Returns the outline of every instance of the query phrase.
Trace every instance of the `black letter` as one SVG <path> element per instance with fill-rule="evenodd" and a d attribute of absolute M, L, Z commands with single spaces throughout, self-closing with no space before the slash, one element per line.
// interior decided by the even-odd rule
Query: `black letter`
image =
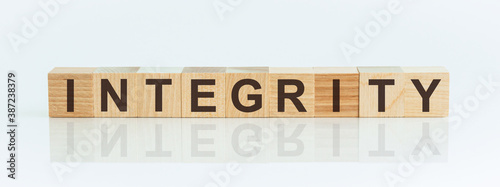
<path fill-rule="evenodd" d="M 74 112 L 74 79 L 68 79 L 67 82 L 67 112 Z"/>
<path fill-rule="evenodd" d="M 216 106 L 198 106 L 198 98 L 213 98 L 214 96 L 214 92 L 198 92 L 198 85 L 215 85 L 215 79 L 195 79 L 191 80 L 191 112 L 216 112 Z"/>
<path fill-rule="evenodd" d="M 285 111 L 285 107 L 284 102 L 285 104 L 285 98 L 287 98 L 291 100 L 294 105 L 295 105 L 299 112 L 307 112 L 306 110 L 298 98 L 300 96 L 304 93 L 304 86 L 302 82 L 298 80 L 292 79 L 279 79 L 278 82 L 278 112 L 283 112 Z M 293 93 L 285 93 L 285 85 L 295 85 L 297 88 L 297 92 Z"/>
<path fill-rule="evenodd" d="M 433 79 L 427 91 L 425 91 L 421 83 L 418 79 L 411 79 L 412 82 L 421 96 L 422 98 L 422 112 L 429 112 L 429 101 L 430 103 L 429 99 L 432 94 L 439 83 L 441 79 Z"/>
<path fill-rule="evenodd" d="M 385 112 L 385 85 L 394 85 L 395 83 L 394 79 L 379 79 L 375 80 L 371 79 L 369 81 L 369 85 L 378 85 L 378 112 Z"/>
<path fill-rule="evenodd" d="M 161 112 L 162 110 L 162 85 L 171 85 L 171 79 L 146 79 L 146 85 L 155 85 L 155 111 L 157 112 Z"/>
<path fill-rule="evenodd" d="M 101 110 L 102 112 L 106 112 L 108 107 L 107 106 L 107 93 L 109 93 L 111 97 L 121 112 L 126 112 L 127 110 L 127 79 L 121 79 L 121 97 L 119 98 L 117 94 L 113 88 L 112 87 L 108 79 L 101 79 Z"/>
<path fill-rule="evenodd" d="M 239 110 L 243 112 L 253 112 L 259 110 L 262 106 L 262 95 L 256 94 L 249 94 L 247 98 L 248 100 L 252 100 L 255 101 L 255 104 L 251 106 L 244 106 L 240 103 L 239 98 L 238 92 L 241 87 L 245 85 L 251 85 L 255 90 L 261 89 L 261 85 L 255 80 L 251 79 L 242 79 L 235 84 L 232 91 L 231 98 L 232 96 L 232 101 L 235 107 Z"/>
<path fill-rule="evenodd" d="M 332 79 L 333 85 L 332 84 L 333 92 L 333 96 L 332 94 L 333 99 L 332 100 L 333 108 L 333 112 L 340 112 L 340 80 L 338 79 L 334 79 L 333 81 Z"/>

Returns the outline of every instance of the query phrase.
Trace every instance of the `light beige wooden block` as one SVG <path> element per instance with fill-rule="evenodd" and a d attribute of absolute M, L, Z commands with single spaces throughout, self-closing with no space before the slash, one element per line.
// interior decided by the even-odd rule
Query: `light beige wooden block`
<path fill-rule="evenodd" d="M 315 79 L 314 83 L 315 85 L 315 117 L 357 117 L 359 112 L 359 74 L 356 67 L 314 67 Z"/>
<path fill-rule="evenodd" d="M 226 102 L 226 117 L 269 117 L 269 101 L 267 91 L 269 71 L 269 67 L 228 67 L 226 73 L 226 96 L 225 94 Z"/>
<path fill-rule="evenodd" d="M 49 117 L 93 117 L 93 108 L 94 100 L 92 82 L 92 73 L 96 68 L 63 67 L 62 67 L 57 67 L 48 73 L 48 80 L 49 112 Z"/>
<path fill-rule="evenodd" d="M 274 67 L 269 68 L 269 95 L 270 117 L 314 117 L 314 72 L 312 67 L 284 67 L 282 68 Z"/>
<path fill-rule="evenodd" d="M 226 67 L 187 67 L 183 69 L 182 76 L 182 117 L 225 117 L 225 77 Z"/>
<path fill-rule="evenodd" d="M 182 89 L 181 80 L 181 75 L 183 68 L 179 67 L 141 67 L 137 73 L 137 95 L 138 99 L 137 104 L 137 117 L 181 117 L 181 93 Z"/>
<path fill-rule="evenodd" d="M 136 73 L 139 68 L 137 67 L 102 67 L 96 69 L 93 74 L 94 88 L 94 117 L 137 117 L 137 104 Z"/>
<path fill-rule="evenodd" d="M 357 67 L 360 74 L 359 93 L 359 117 L 404 117 L 404 73 L 400 67 Z"/>
<path fill-rule="evenodd" d="M 442 67 L 402 67 L 405 77 L 405 110 L 404 117 L 444 117 L 448 116 L 449 110 L 449 74 L 446 68 Z"/>

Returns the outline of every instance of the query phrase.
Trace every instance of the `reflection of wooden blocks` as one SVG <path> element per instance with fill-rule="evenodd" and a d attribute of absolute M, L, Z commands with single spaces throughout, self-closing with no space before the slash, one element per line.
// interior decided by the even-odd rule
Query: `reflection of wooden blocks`
<path fill-rule="evenodd" d="M 134 147 L 130 147 L 127 149 L 133 153 L 137 153 L 137 157 L 140 162 L 178 162 L 182 161 L 182 141 L 187 138 L 182 136 L 182 124 L 181 118 L 137 118 L 137 128 L 135 133 L 138 141 L 133 143 Z"/>
<path fill-rule="evenodd" d="M 314 121 L 312 119 L 300 118 L 294 118 L 292 119 L 270 119 L 269 129 L 264 129 L 263 133 L 270 134 L 264 137 L 271 137 L 263 139 L 267 143 L 261 144 L 262 149 L 265 149 L 268 155 L 269 162 L 312 162 L 315 158 L 315 129 Z M 289 142 L 287 141 L 279 140 L 284 137 L 294 137 L 294 140 Z"/>
<path fill-rule="evenodd" d="M 182 139 L 178 140 L 177 142 L 181 143 L 181 147 L 182 151 L 181 155 L 182 162 L 216 162 L 220 163 L 226 161 L 226 144 L 225 139 L 226 135 L 225 130 L 225 126 L 226 120 L 221 118 L 195 119 L 197 118 L 184 118 L 180 121 L 182 125 L 181 130 L 181 135 Z"/>
<path fill-rule="evenodd" d="M 314 82 L 315 86 L 315 117 L 358 117 L 359 87 L 359 74 L 356 67 L 314 67 L 315 78 Z"/>
<path fill-rule="evenodd" d="M 93 74 L 94 82 L 94 117 L 137 117 L 137 112 L 136 73 L 139 68 L 137 67 L 102 67 L 95 70 Z"/>
<path fill-rule="evenodd" d="M 315 157 L 315 161 L 318 162 L 358 161 L 359 149 L 359 118 L 318 118 L 313 120 L 315 129 L 314 136 L 315 148 L 314 146 Z"/>
<path fill-rule="evenodd" d="M 225 117 L 225 75 L 226 67 L 187 67 L 183 69 L 182 76 L 182 117 Z"/>
<path fill-rule="evenodd" d="M 58 68 L 54 68 L 48 75 L 49 117 L 94 117 L 93 108 L 94 100 L 92 82 L 92 72 L 97 68 L 65 68 L 62 67 Z"/>
<path fill-rule="evenodd" d="M 270 117 L 314 117 L 314 73 L 313 68 L 309 67 L 281 68 L 275 68 L 271 67 L 269 71 L 269 103 Z"/>
<path fill-rule="evenodd" d="M 234 67 L 230 68 L 227 68 L 226 75 L 226 117 L 269 117 L 269 106 L 267 92 L 267 87 L 269 68 L 267 67 Z"/>
<path fill-rule="evenodd" d="M 448 116 L 449 106 L 449 74 L 445 67 L 402 67 L 403 71 L 405 74 L 405 117 L 444 117 Z"/>
<path fill-rule="evenodd" d="M 181 117 L 181 75 L 183 68 L 177 67 L 160 68 L 148 67 L 141 67 L 137 73 L 137 95 L 138 99 L 137 104 L 137 117 Z"/>
<path fill-rule="evenodd" d="M 360 74 L 359 93 L 359 117 L 403 117 L 404 113 L 404 75 L 402 69 L 399 67 L 357 67 Z"/>

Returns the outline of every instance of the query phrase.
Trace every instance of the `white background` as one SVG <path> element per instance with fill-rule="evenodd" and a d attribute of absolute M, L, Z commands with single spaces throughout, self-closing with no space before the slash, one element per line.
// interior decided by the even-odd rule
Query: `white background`
<path fill-rule="evenodd" d="M 146 185 L 163 186 L 202 186 L 210 181 L 209 172 L 224 170 L 225 164 L 91 163 L 83 164 L 60 184 L 50 166 L 47 91 L 47 74 L 53 67 L 76 66 L 307 66 L 382 66 L 386 65 L 405 66 L 439 65 L 447 67 L 451 75 L 449 145 L 448 162 L 423 164 L 399 186 L 444 186 L 498 185 L 500 128 L 498 120 L 500 86 L 486 90 L 479 80 L 490 78 L 500 83 L 500 46 L 500 2 L 496 0 L 464 1 L 400 0 L 397 14 L 392 14 L 390 21 L 370 38 L 370 42 L 347 60 L 341 49 L 342 42 L 354 46 L 355 30 L 377 22 L 371 13 L 388 10 L 389 1 L 309 0 L 274 0 L 248 1 L 244 0 L 168 1 L 124 1 L 70 0 L 59 5 L 43 23 L 43 16 L 48 14 L 39 4 L 49 0 L 0 0 L 0 63 L 4 78 L 8 70 L 17 70 L 19 85 L 20 134 L 19 145 L 19 179 L 15 181 L 0 176 L 0 186 L 111 186 Z M 303 186 L 307 185 L 324 186 L 388 186 L 383 173 L 396 170 L 399 163 L 288 163 L 244 164 L 242 174 L 232 178 L 230 186 Z M 23 34 L 24 18 L 32 23 L 34 16 L 41 20 L 36 27 L 37 33 Z M 2 97 L 1 106 L 6 106 L 6 80 L 0 83 Z M 213 3 L 231 7 L 225 12 L 218 12 Z M 14 35 L 25 38 L 20 45 L 10 42 Z M 6 158 L 6 145 L 2 144 L 0 158 Z M 459 106 L 466 112 L 456 112 Z M 6 141 L 4 132 L 0 137 Z"/>

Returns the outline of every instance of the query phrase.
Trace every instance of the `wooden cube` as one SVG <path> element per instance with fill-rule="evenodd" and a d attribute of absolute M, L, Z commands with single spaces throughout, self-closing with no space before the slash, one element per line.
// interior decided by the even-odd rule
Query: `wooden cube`
<path fill-rule="evenodd" d="M 102 67 L 96 69 L 93 74 L 94 84 L 94 117 L 137 117 L 137 100 L 136 77 L 139 67 Z"/>
<path fill-rule="evenodd" d="M 181 82 L 181 75 L 183 68 L 179 67 L 141 67 L 137 73 L 137 94 L 138 98 L 137 105 L 137 117 L 181 117 L 181 91 L 182 87 Z"/>
<path fill-rule="evenodd" d="M 225 77 L 226 67 L 187 67 L 183 69 L 182 76 L 182 117 L 225 117 Z"/>
<path fill-rule="evenodd" d="M 226 115 L 225 117 L 269 117 L 269 102 L 267 92 L 269 69 L 268 67 L 231 67 L 227 68 L 226 75 Z"/>
<path fill-rule="evenodd" d="M 93 91 L 92 72 L 97 68 L 58 67 L 50 71 L 48 75 L 49 117 L 94 117 L 93 110 L 94 98 Z"/>
<path fill-rule="evenodd" d="M 312 67 L 286 67 L 282 68 L 274 67 L 269 68 L 269 103 L 270 117 L 314 117 L 314 72 Z"/>
<path fill-rule="evenodd" d="M 359 117 L 404 117 L 404 73 L 400 67 L 357 67 L 360 74 L 359 93 Z"/>
<path fill-rule="evenodd" d="M 405 77 L 405 100 L 404 117 L 444 117 L 448 116 L 449 110 L 449 74 L 445 67 L 402 67 Z"/>
<path fill-rule="evenodd" d="M 315 78 L 314 82 L 315 86 L 315 117 L 358 117 L 359 99 L 359 74 L 356 67 L 314 67 Z"/>

